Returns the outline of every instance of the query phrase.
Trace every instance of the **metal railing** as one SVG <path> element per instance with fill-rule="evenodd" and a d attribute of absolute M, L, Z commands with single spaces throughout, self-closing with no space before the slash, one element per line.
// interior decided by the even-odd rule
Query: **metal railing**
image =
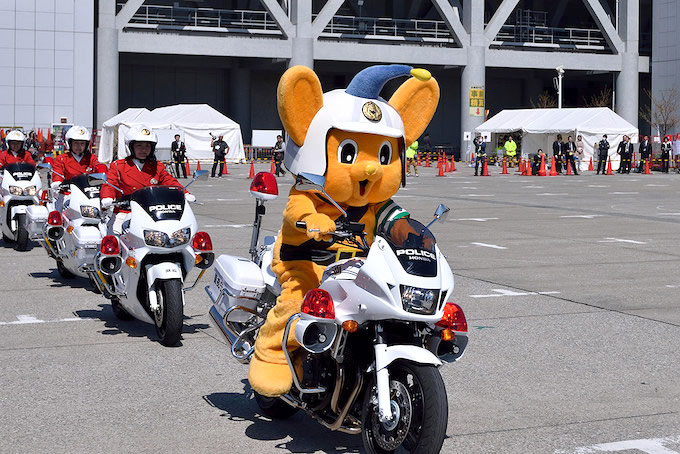
<path fill-rule="evenodd" d="M 511 25 L 504 25 L 494 40 L 494 44 L 499 45 L 515 45 L 545 47 L 555 47 L 594 50 L 607 50 L 608 48 L 606 41 L 600 29 L 562 28 L 537 26 Z"/>
<path fill-rule="evenodd" d="M 444 21 L 416 19 L 373 18 L 367 17 L 343 16 L 335 15 L 321 34 L 322 37 L 341 37 L 371 39 L 396 39 L 422 41 L 426 40 L 437 41 L 444 43 L 456 44 Z"/>

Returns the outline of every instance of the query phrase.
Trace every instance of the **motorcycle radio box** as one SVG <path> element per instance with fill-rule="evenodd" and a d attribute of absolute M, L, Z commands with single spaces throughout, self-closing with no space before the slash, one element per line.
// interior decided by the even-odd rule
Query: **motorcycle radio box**
<path fill-rule="evenodd" d="M 214 268 L 215 272 L 213 282 L 206 288 L 222 318 L 230 308 L 236 306 L 241 306 L 255 311 L 259 298 L 265 292 L 265 285 L 261 270 L 256 264 L 245 258 L 226 255 L 221 255 L 215 261 Z M 250 313 L 236 309 L 229 317 L 229 321 L 238 322 L 244 322 L 250 317 Z"/>

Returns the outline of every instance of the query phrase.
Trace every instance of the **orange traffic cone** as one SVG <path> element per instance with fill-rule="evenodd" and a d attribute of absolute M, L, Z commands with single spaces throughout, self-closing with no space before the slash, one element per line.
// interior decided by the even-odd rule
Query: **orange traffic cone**
<path fill-rule="evenodd" d="M 417 167 L 420 167 L 421 165 L 421 156 L 419 152 L 417 155 Z"/>
<path fill-rule="evenodd" d="M 272 157 L 270 169 L 270 173 L 275 173 L 275 164 L 274 157 Z M 226 164 L 226 161 L 225 162 Z"/>
<path fill-rule="evenodd" d="M 190 175 L 191 173 L 189 161 L 187 158 L 185 161 L 185 170 L 187 175 Z"/>
<path fill-rule="evenodd" d="M 437 177 L 441 177 L 445 176 L 444 173 L 443 164 L 441 160 L 439 160 L 438 163 L 438 172 Z"/>
<path fill-rule="evenodd" d="M 425 167 L 431 167 L 430 159 L 430 155 L 429 152 L 426 156 L 426 163 Z"/>
<path fill-rule="evenodd" d="M 567 160 L 566 163 L 566 174 L 567 176 L 572 175 L 571 166 L 569 160 Z"/>
<path fill-rule="evenodd" d="M 555 163 L 555 156 L 552 157 L 551 165 L 551 169 L 549 173 L 550 176 L 557 176 L 558 174 L 556 170 Z"/>
<path fill-rule="evenodd" d="M 488 170 L 487 160 L 485 158 L 483 165 L 483 169 L 482 176 L 490 176 Z"/>
<path fill-rule="evenodd" d="M 541 161 L 540 168 L 538 172 L 538 176 L 545 176 L 547 175 L 545 163 L 545 156 L 541 156 Z"/>
<path fill-rule="evenodd" d="M 197 166 L 196 170 L 198 171 L 201 170 L 200 160 L 197 160 Z"/>
<path fill-rule="evenodd" d="M 249 177 L 247 178 L 251 179 L 254 178 L 255 174 L 254 165 L 254 160 L 251 160 L 251 164 L 250 168 Z"/>
<path fill-rule="evenodd" d="M 593 163 L 593 158 L 591 155 L 589 164 L 588 169 L 588 171 L 592 171 L 594 170 Z"/>
<path fill-rule="evenodd" d="M 450 164 L 448 160 L 444 159 L 445 167 L 445 171 L 446 173 L 450 173 L 451 171 Z"/>
<path fill-rule="evenodd" d="M 37 134 L 37 139 L 39 142 L 43 142 L 43 133 L 41 128 L 39 128 Z"/>
<path fill-rule="evenodd" d="M 611 156 L 609 156 L 608 161 L 606 175 L 613 175 L 611 163 Z"/>
<path fill-rule="evenodd" d="M 524 175 L 525 171 L 524 160 L 522 160 L 520 159 L 518 167 L 518 172 L 522 175 Z"/>
<path fill-rule="evenodd" d="M 456 171 L 455 162 L 455 156 L 452 155 L 451 162 L 451 172 L 455 172 Z"/>
<path fill-rule="evenodd" d="M 227 164 L 226 160 L 224 161 L 223 170 L 223 175 L 228 175 L 228 171 Z"/>
<path fill-rule="evenodd" d="M 649 163 L 649 159 L 645 159 L 645 167 L 644 174 L 649 175 L 651 173 L 650 170 Z"/>
<path fill-rule="evenodd" d="M 507 163 L 505 159 L 503 159 L 502 169 L 502 173 L 500 174 L 508 174 L 507 167 Z"/>

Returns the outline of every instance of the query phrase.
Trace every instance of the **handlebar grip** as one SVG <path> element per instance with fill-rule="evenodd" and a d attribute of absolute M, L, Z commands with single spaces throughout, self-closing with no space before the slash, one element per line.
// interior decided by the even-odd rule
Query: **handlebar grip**
<path fill-rule="evenodd" d="M 298 228 L 305 229 L 306 231 L 307 225 L 306 227 L 306 222 L 302 221 L 297 221 L 295 225 Z"/>

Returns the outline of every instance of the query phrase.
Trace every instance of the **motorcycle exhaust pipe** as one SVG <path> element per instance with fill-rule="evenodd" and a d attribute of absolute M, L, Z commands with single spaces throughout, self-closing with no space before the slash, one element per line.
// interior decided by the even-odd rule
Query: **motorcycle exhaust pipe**
<path fill-rule="evenodd" d="M 223 335 L 230 347 L 236 342 L 237 336 L 228 329 L 224 323 L 222 316 L 219 313 L 215 306 L 212 306 L 209 311 L 210 316 L 215 325 Z"/>
<path fill-rule="evenodd" d="M 333 322 L 320 322 L 316 320 L 308 320 L 300 319 L 297 323 L 295 329 L 295 337 L 299 344 L 306 350 L 311 353 L 321 353 L 331 348 L 335 340 L 337 333 L 337 325 Z"/>
<path fill-rule="evenodd" d="M 122 258 L 119 256 L 107 256 L 98 257 L 98 267 L 101 272 L 105 274 L 110 275 L 117 273 L 121 269 L 122 265 Z"/>
<path fill-rule="evenodd" d="M 53 242 L 60 240 L 64 235 L 64 230 L 63 226 L 48 226 L 46 229 L 45 235 L 47 239 Z"/>

